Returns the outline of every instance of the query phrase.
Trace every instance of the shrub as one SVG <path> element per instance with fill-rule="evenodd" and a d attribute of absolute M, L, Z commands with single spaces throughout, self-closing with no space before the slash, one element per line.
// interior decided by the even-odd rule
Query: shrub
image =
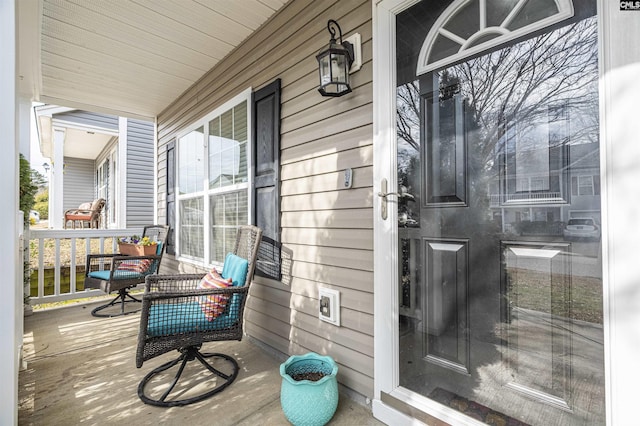
<path fill-rule="evenodd" d="M 35 196 L 35 203 L 33 207 L 34 210 L 38 211 L 41 220 L 48 220 L 48 188 L 40 192 Z"/>

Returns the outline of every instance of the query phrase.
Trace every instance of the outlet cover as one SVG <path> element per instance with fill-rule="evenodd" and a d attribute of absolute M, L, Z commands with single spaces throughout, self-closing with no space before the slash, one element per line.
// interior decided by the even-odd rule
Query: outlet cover
<path fill-rule="evenodd" d="M 337 326 L 340 326 L 340 293 L 336 290 L 325 288 L 319 288 L 319 319 L 323 321 L 328 322 Z"/>

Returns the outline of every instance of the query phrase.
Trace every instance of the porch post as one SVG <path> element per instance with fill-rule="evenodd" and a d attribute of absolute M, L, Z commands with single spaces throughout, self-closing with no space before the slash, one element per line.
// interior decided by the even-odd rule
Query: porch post
<path fill-rule="evenodd" d="M 128 148 L 128 119 L 124 117 L 119 117 L 119 129 L 117 158 L 118 162 L 117 169 L 116 184 L 114 190 L 114 198 L 116 201 L 117 210 L 116 215 L 116 227 L 123 228 L 127 228 L 128 223 L 127 212 L 127 178 L 128 160 L 127 156 Z"/>
<path fill-rule="evenodd" d="M 53 140 L 51 178 L 49 189 L 50 216 L 49 221 L 50 228 L 57 229 L 62 229 L 64 226 L 64 193 L 63 189 L 64 181 L 64 149 L 65 131 L 62 129 L 53 128 Z"/>
<path fill-rule="evenodd" d="M 0 300 L 0 347 L 5 348 L 0 354 L 0 424 L 7 425 L 17 424 L 19 354 L 21 350 L 22 340 L 22 284 L 21 273 L 22 267 L 19 257 L 19 234 L 22 228 L 18 215 L 19 205 L 18 185 L 18 109 L 16 79 L 16 0 L 0 0 L 0 100 L 0 128 L 2 132 L 0 163 L 2 174 L 0 181 L 0 192 L 3 196 L 4 207 L 0 209 L 0 219 L 5 237 L 4 244 L 0 244 L 0 268 L 3 278 L 3 296 Z"/>

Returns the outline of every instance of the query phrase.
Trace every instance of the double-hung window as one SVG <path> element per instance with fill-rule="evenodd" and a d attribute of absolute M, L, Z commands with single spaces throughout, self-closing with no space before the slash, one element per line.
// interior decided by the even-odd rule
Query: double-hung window
<path fill-rule="evenodd" d="M 250 172 L 249 174 L 251 129 L 250 111 L 251 91 L 247 90 L 218 108 L 201 120 L 193 124 L 187 131 L 177 138 L 178 167 L 177 172 L 178 181 L 177 248 L 180 258 L 202 264 L 222 263 L 227 252 L 232 251 L 238 226 L 250 223 Z"/>

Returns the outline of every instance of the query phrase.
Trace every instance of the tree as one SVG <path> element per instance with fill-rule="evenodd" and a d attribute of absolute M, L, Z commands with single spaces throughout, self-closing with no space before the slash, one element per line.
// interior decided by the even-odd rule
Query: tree
<path fill-rule="evenodd" d="M 513 166 L 517 154 L 521 165 L 535 157 L 535 153 L 578 144 L 597 143 L 599 135 L 597 33 L 596 17 L 590 17 L 450 66 L 444 69 L 423 75 L 397 88 L 398 185 L 419 189 L 421 182 L 419 171 L 410 169 L 421 165 L 421 156 L 429 156 L 427 152 L 421 153 L 421 146 L 426 136 L 445 147 L 446 141 L 440 136 L 455 133 L 455 114 L 443 119 L 447 102 L 454 96 L 462 98 L 464 103 L 464 130 L 470 168 L 487 172 L 482 180 L 469 181 L 474 190 L 488 190 L 492 180 L 497 179 L 499 155 L 504 154 L 510 156 Z M 433 124 L 429 109 L 436 111 L 437 104 L 439 121 Z M 556 174 L 565 166 L 554 164 Z M 421 131 L 421 123 L 428 128 Z M 541 132 L 548 132 L 544 138 Z"/>
<path fill-rule="evenodd" d="M 28 224 L 29 218 L 29 214 L 35 202 L 35 195 L 39 187 L 33 182 L 34 172 L 39 175 L 39 173 L 31 169 L 29 161 L 20 153 L 20 164 L 19 171 L 20 175 L 19 188 L 19 207 L 22 212 L 23 210 L 25 224 Z"/>
<path fill-rule="evenodd" d="M 459 80 L 460 90 L 467 104 L 467 110 L 473 114 L 473 120 L 480 130 L 479 139 L 484 159 L 490 159 L 494 154 L 494 149 L 510 124 L 519 118 L 526 117 L 521 123 L 535 123 L 539 118 L 546 119 L 553 109 L 568 111 L 572 119 L 572 133 L 556 143 L 575 143 L 598 142 L 598 137 L 597 82 L 598 69 L 597 52 L 597 27 L 596 18 L 592 17 L 454 65 L 439 72 L 440 87 L 448 87 L 445 81 Z M 397 90 L 397 133 L 399 144 L 412 148 L 417 154 L 420 146 L 420 78 L 402 85 Z"/>

